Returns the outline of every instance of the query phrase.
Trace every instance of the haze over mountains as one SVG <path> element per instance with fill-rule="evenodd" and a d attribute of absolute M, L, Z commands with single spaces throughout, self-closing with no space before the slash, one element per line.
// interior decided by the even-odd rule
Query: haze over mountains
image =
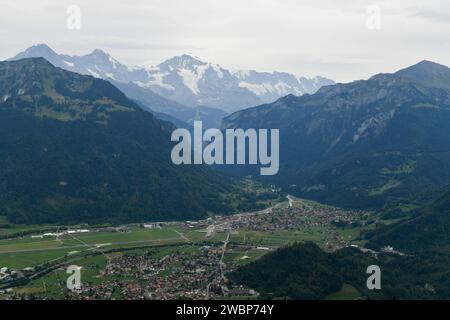
<path fill-rule="evenodd" d="M 271 73 L 252 71 L 231 71 L 223 68 L 216 64 L 204 62 L 194 57 L 188 55 L 176 56 L 154 67 L 129 67 L 122 64 L 101 50 L 95 50 L 89 54 L 82 56 L 71 56 L 63 54 L 58 54 L 46 45 L 40 44 L 29 48 L 15 56 L 14 60 L 33 57 L 43 57 L 56 66 L 71 71 L 121 83 L 132 83 L 144 89 L 148 89 L 161 96 L 189 107 L 208 107 L 220 109 L 228 113 L 234 111 L 274 101 L 279 98 L 288 94 L 301 95 L 307 93 L 314 93 L 322 86 L 335 83 L 333 81 L 322 77 L 317 77 L 310 79 L 287 73 L 275 72 Z M 160 112 L 163 110 L 154 110 Z"/>
<path fill-rule="evenodd" d="M 449 89 L 450 68 L 428 61 L 422 62 L 393 74 L 379 74 L 368 80 L 323 87 L 316 94 L 299 97 L 289 95 L 273 103 L 237 112 L 224 119 L 224 128 L 280 128 L 280 174 L 270 180 L 298 195 L 346 207 L 379 208 L 414 197 L 422 192 L 439 188 L 450 182 L 450 93 Z"/>
<path fill-rule="evenodd" d="M 245 205 L 245 191 L 239 189 L 235 181 L 221 175 L 204 166 L 174 166 L 170 158 L 172 144 L 170 136 L 175 127 L 168 122 L 161 121 L 142 109 L 109 82 L 89 76 L 77 74 L 55 67 L 43 58 L 32 58 L 16 61 L 0 62 L 0 168 L 0 211 L 13 223 L 70 223 L 87 222 L 160 220 L 204 217 L 211 212 L 223 214 L 234 210 L 230 196 L 239 193 L 239 205 Z"/>

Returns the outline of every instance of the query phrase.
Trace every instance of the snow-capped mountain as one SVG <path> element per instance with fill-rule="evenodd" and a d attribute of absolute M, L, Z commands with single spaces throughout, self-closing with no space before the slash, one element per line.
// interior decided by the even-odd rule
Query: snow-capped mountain
<path fill-rule="evenodd" d="M 298 96 L 308 93 L 310 94 L 314 93 L 323 86 L 334 84 L 334 81 L 320 76 L 310 79 L 303 77 L 298 78 L 293 74 L 282 72 L 275 72 L 271 73 L 265 72 L 259 72 L 253 70 L 249 71 L 238 71 L 234 73 L 234 76 L 238 78 L 240 87 L 248 89 L 266 103 L 272 102 L 284 96 L 291 94 Z"/>
<path fill-rule="evenodd" d="M 276 72 L 271 73 L 252 71 L 231 71 L 223 68 L 216 64 L 208 63 L 188 55 L 176 56 L 154 67 L 135 67 L 131 68 L 122 64 L 106 53 L 98 49 L 84 56 L 73 56 L 58 54 L 46 45 L 42 44 L 31 47 L 14 57 L 13 60 L 32 57 L 43 57 L 56 66 L 75 72 L 122 83 L 134 83 L 142 88 L 147 89 L 163 97 L 191 107 L 205 106 L 220 109 L 226 112 L 232 112 L 265 103 L 269 103 L 289 94 L 299 95 L 316 92 L 321 86 L 333 84 L 333 81 L 322 77 L 307 79 L 303 77 L 297 77 L 293 74 Z"/>
<path fill-rule="evenodd" d="M 148 79 L 147 72 L 142 68 L 131 68 L 124 65 L 117 61 L 113 57 L 101 50 L 97 49 L 86 55 L 80 56 L 73 56 L 62 54 L 58 54 L 45 44 L 40 44 L 31 47 L 13 57 L 11 60 L 16 60 L 26 58 L 39 57 L 43 57 L 55 66 L 71 71 L 79 73 L 93 76 L 97 78 L 101 78 L 106 80 L 110 79 L 125 83 L 139 81 L 145 81 Z"/>
<path fill-rule="evenodd" d="M 307 93 L 315 93 L 321 86 L 335 84 L 332 80 L 322 77 L 308 79 L 303 77 L 299 78 L 292 74 L 277 72 L 270 73 L 266 72 L 248 71 L 230 71 L 216 64 L 208 63 L 188 55 L 181 55 L 168 60 L 157 66 L 147 69 L 152 79 L 146 83 L 139 83 L 139 85 L 150 88 L 164 97 L 193 106 L 198 105 L 204 105 L 231 112 L 265 103 L 273 102 L 278 99 L 289 94 L 300 95 Z"/>
<path fill-rule="evenodd" d="M 148 69 L 150 80 L 146 83 L 138 83 L 139 85 L 149 88 L 155 92 L 167 98 L 192 106 L 206 106 L 220 109 L 229 112 L 264 103 L 259 97 L 247 89 L 239 86 L 239 80 L 229 71 L 215 64 L 203 62 L 198 59 L 188 55 L 181 55 L 168 60 L 155 67 Z"/>

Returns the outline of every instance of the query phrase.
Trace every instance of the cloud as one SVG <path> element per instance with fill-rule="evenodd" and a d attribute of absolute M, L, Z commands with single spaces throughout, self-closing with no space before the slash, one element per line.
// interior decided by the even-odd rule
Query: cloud
<path fill-rule="evenodd" d="M 113 48 L 119 49 L 134 50 L 200 50 L 205 49 L 200 47 L 192 45 L 179 43 L 175 42 L 171 43 L 167 42 L 166 43 L 162 42 L 161 43 L 149 41 L 144 40 L 136 38 L 135 39 L 127 37 L 104 37 L 99 39 L 94 36 L 87 36 L 89 37 L 84 37 L 84 41 L 91 44 L 93 46 Z"/>
<path fill-rule="evenodd" d="M 59 52 L 74 54 L 83 54 L 97 48 L 107 51 L 125 64 L 136 65 L 150 61 L 156 64 L 174 55 L 189 53 L 230 68 L 286 71 L 307 76 L 322 75 L 343 81 L 366 78 L 377 72 L 390 72 L 423 59 L 433 60 L 450 65 L 449 48 L 450 28 L 443 28 L 442 23 L 449 22 L 450 2 L 442 0 L 430 0 L 426 2 L 415 0 L 258 0 L 137 0 L 130 2 L 118 0 L 18 0 L 12 1 L 0 0 L 2 4 L 0 15 L 0 40 L 3 44 L 0 50 L 0 57 L 5 59 L 33 44 L 45 42 Z M 82 30 L 75 31 L 66 29 L 67 7 L 72 4 L 79 5 L 82 13 Z M 366 25 L 368 5 L 379 5 L 381 12 L 381 30 L 369 30 Z"/>
<path fill-rule="evenodd" d="M 445 11 L 430 10 L 426 10 L 426 11 L 417 12 L 413 15 L 417 17 L 418 17 L 437 21 L 446 23 L 450 23 L 450 13 Z"/>

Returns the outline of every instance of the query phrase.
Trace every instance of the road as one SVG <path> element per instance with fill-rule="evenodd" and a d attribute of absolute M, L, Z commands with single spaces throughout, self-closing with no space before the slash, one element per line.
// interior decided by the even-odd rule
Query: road
<path fill-rule="evenodd" d="M 182 233 L 175 229 L 174 231 L 184 240 L 188 243 L 189 243 L 193 242 Z"/>
<path fill-rule="evenodd" d="M 291 208 L 293 205 L 293 201 L 294 201 L 291 195 L 289 195 L 285 198 L 287 198 L 289 202 L 289 207 Z"/>
<path fill-rule="evenodd" d="M 227 244 L 228 246 L 230 235 L 230 231 L 229 233 L 228 231 L 226 240 L 224 242 L 223 248 L 221 256 L 219 263 L 220 270 L 222 279 L 225 280 L 224 271 L 224 267 L 225 265 L 223 261 L 226 250 Z"/>
<path fill-rule="evenodd" d="M 228 232 L 227 235 L 227 237 L 222 248 L 222 252 L 221 257 L 219 261 L 219 266 L 221 279 L 223 280 L 227 279 L 225 278 L 224 269 L 225 264 L 223 261 L 226 251 L 227 246 L 229 242 L 230 236 L 230 232 Z M 210 288 L 212 284 L 212 282 L 209 282 L 206 289 L 206 299 L 208 300 L 209 298 Z"/>

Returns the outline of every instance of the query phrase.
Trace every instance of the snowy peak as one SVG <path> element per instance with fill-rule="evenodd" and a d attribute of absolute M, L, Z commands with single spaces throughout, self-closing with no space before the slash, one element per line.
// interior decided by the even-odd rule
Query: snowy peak
<path fill-rule="evenodd" d="M 311 94 L 316 92 L 320 87 L 325 85 L 334 84 L 334 81 L 323 77 L 317 77 L 310 79 L 303 77 L 298 78 L 292 74 L 284 72 L 274 72 L 270 73 L 266 72 L 259 72 L 252 70 L 248 71 L 238 71 L 233 74 L 240 80 L 238 85 L 251 91 L 265 101 L 274 101 L 283 96 L 291 94 L 299 96 L 307 93 Z"/>
<path fill-rule="evenodd" d="M 86 55 L 78 56 L 74 56 L 62 54 L 58 54 L 46 45 L 38 45 L 30 47 L 10 60 L 16 60 L 24 58 L 42 57 L 46 59 L 55 66 L 71 71 L 79 73 L 93 76 L 97 78 L 107 79 L 111 79 L 123 82 L 131 82 L 137 79 L 142 79 L 142 74 L 146 73 L 142 70 L 134 74 L 135 72 L 129 68 L 123 65 L 107 53 L 99 49 L 97 49 Z"/>
<path fill-rule="evenodd" d="M 204 82 L 213 78 L 219 79 L 223 79 L 224 75 L 227 71 L 218 65 L 202 61 L 198 58 L 187 55 L 180 55 L 182 56 L 177 56 L 165 61 L 156 67 L 148 68 L 150 74 L 156 77 L 161 77 L 174 78 L 173 75 L 176 74 L 183 79 L 184 85 L 190 89 L 194 94 L 198 94 L 199 90 L 196 88 L 200 81 Z M 172 77 L 168 76 L 172 74 Z"/>
<path fill-rule="evenodd" d="M 148 83 L 142 85 L 151 88 L 159 94 L 182 103 L 194 106 L 205 105 L 225 110 L 229 112 L 265 103 L 272 102 L 288 94 L 301 95 L 308 93 L 314 93 L 323 85 L 335 84 L 332 80 L 321 77 L 308 79 L 284 72 L 260 72 L 252 70 L 229 71 L 216 64 L 210 63 L 188 55 L 182 55 L 170 59 L 155 67 L 148 68 L 151 79 Z"/>
<path fill-rule="evenodd" d="M 84 56 L 72 56 L 57 53 L 44 44 L 31 47 L 12 59 L 15 60 L 23 58 L 42 57 L 46 59 L 55 66 L 75 72 L 122 83 L 132 83 L 166 98 L 191 107 L 204 106 L 220 109 L 228 112 L 232 112 L 249 107 L 272 102 L 288 94 L 301 95 L 315 92 L 323 85 L 334 84 L 332 80 L 320 77 L 308 79 L 284 72 L 259 72 L 254 70 L 233 72 L 213 63 L 205 62 L 196 57 L 186 54 L 173 57 L 154 67 L 131 68 L 124 65 L 102 50 L 97 49 Z"/>
<path fill-rule="evenodd" d="M 23 54 L 25 55 L 29 54 L 40 55 L 45 56 L 52 55 L 56 56 L 58 54 L 50 48 L 50 47 L 45 44 L 37 44 L 27 49 Z"/>
<path fill-rule="evenodd" d="M 161 64 L 157 66 L 162 69 L 172 67 L 170 68 L 177 69 L 191 69 L 197 67 L 195 66 L 205 65 L 206 63 L 199 60 L 199 59 L 189 55 L 184 54 L 180 56 L 176 56 L 161 63 Z"/>
<path fill-rule="evenodd" d="M 104 51 L 99 49 L 95 49 L 89 54 L 85 56 L 87 56 L 99 58 L 108 59 L 110 58 L 110 55 L 105 52 Z"/>
<path fill-rule="evenodd" d="M 241 71 L 234 74 L 239 80 L 239 86 L 248 89 L 264 101 L 275 100 L 281 96 L 293 93 L 293 94 L 300 95 L 304 93 L 305 91 L 299 84 L 295 76 L 289 74 L 277 73 L 268 73 L 262 72 L 262 73 L 251 70 L 252 71 Z"/>
<path fill-rule="evenodd" d="M 79 58 L 86 59 L 93 59 L 102 64 L 106 66 L 108 66 L 112 69 L 115 69 L 119 67 L 119 66 L 123 68 L 125 67 L 122 65 L 115 59 L 110 55 L 102 50 L 96 49 L 89 54 L 85 56 L 83 56 Z"/>
<path fill-rule="evenodd" d="M 37 44 L 16 55 L 13 59 L 16 60 L 27 58 L 37 58 L 41 57 L 44 58 L 53 64 L 59 60 L 59 58 L 58 54 L 45 44 Z"/>

